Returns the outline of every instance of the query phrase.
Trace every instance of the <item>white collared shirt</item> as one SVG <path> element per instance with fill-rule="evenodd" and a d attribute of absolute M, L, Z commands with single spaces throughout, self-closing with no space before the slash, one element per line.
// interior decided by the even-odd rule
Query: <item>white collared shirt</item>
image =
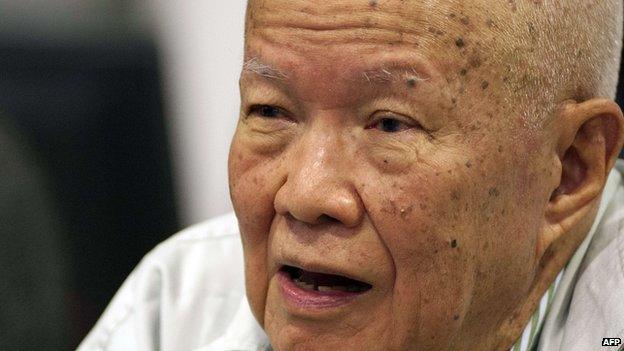
<path fill-rule="evenodd" d="M 268 338 L 252 315 L 245 293 L 242 250 L 236 217 L 231 213 L 186 229 L 159 245 L 143 259 L 123 284 L 98 322 L 78 348 L 79 351 L 127 351 L 131 350 L 194 351 L 271 351 Z M 596 232 L 600 232 L 607 205 L 611 204 L 611 217 L 624 218 L 624 203 L 620 173 L 624 168 L 624 164 L 618 163 L 619 171 L 613 171 L 606 186 L 598 215 L 590 232 L 562 273 L 541 301 L 538 317 L 532 318 L 523 335 L 511 351 L 528 350 L 531 336 L 539 337 L 539 351 L 585 351 L 590 349 L 569 346 L 572 335 L 564 336 L 566 329 L 575 327 L 561 318 L 570 310 L 570 297 L 578 279 L 578 271 L 591 263 L 585 264 L 583 259 Z M 603 337 L 623 337 L 624 327 L 619 335 L 596 335 L 596 350 L 615 350 L 608 347 L 601 348 L 598 342 Z M 624 273 L 609 285 L 617 288 L 624 285 Z M 624 310 L 624 292 L 620 304 L 617 298 L 609 302 Z M 618 233 L 613 234 L 624 248 L 624 237 Z M 617 190 L 619 195 L 614 210 L 613 199 Z M 617 327 L 624 325 L 623 319 L 617 320 Z M 539 334 L 544 323 L 546 329 Z M 550 312 L 545 316 L 550 304 Z"/>

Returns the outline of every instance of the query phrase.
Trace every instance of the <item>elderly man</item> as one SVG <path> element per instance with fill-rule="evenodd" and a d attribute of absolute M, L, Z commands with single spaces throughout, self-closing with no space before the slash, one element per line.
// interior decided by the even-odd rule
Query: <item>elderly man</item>
<path fill-rule="evenodd" d="M 617 80 L 622 31 L 622 1 L 610 0 L 333 1 L 253 0 L 248 3 L 244 65 L 240 81 L 242 104 L 238 127 L 232 143 L 229 161 L 230 190 L 235 212 L 183 231 L 151 252 L 129 278 L 79 350 L 480 350 L 613 350 L 624 335 L 624 233 L 624 190 L 619 169 L 611 171 L 624 141 L 624 124 L 620 109 L 612 100 Z"/>

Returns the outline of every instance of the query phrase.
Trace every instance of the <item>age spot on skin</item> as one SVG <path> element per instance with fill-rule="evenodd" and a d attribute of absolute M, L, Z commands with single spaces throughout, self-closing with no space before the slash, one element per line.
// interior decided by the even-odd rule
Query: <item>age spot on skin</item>
<path fill-rule="evenodd" d="M 517 10 L 517 5 L 515 0 L 508 0 L 509 3 L 511 7 L 511 11 L 514 12 L 518 11 Z"/>
<path fill-rule="evenodd" d="M 465 46 L 465 42 L 464 42 L 463 38 L 460 37 L 455 40 L 455 45 L 459 48 L 463 48 Z"/>
<path fill-rule="evenodd" d="M 470 130 L 474 131 L 473 132 L 478 130 L 481 129 L 481 122 L 478 121 L 476 122 L 475 123 L 470 125 Z"/>
<path fill-rule="evenodd" d="M 497 197 L 501 194 L 500 193 L 499 190 L 495 187 L 491 187 L 493 188 L 490 188 L 488 192 L 490 196 Z"/>
<path fill-rule="evenodd" d="M 415 78 L 408 78 L 406 82 L 408 86 L 412 88 L 415 87 L 417 82 Z"/>
<path fill-rule="evenodd" d="M 458 244 L 456 239 L 452 239 L 450 244 L 452 248 L 457 248 Z"/>
<path fill-rule="evenodd" d="M 405 209 L 406 208 L 401 208 L 400 211 L 400 215 L 402 219 L 405 219 L 409 213 L 411 213 L 413 210 L 413 205 L 410 205 L 410 206 Z"/>
<path fill-rule="evenodd" d="M 486 90 L 488 88 L 489 84 L 489 82 L 485 80 L 483 81 L 482 81 L 481 85 L 481 89 L 484 90 Z"/>
<path fill-rule="evenodd" d="M 467 168 L 471 168 L 472 164 L 470 160 L 469 160 L 467 161 L 466 161 L 465 165 Z"/>
<path fill-rule="evenodd" d="M 428 31 L 433 34 L 437 36 L 443 35 L 444 33 L 445 32 L 437 28 L 433 27 L 428 27 Z"/>
<path fill-rule="evenodd" d="M 451 193 L 451 199 L 455 201 L 458 201 L 460 199 L 460 195 L 458 191 L 457 190 L 453 190 Z"/>
<path fill-rule="evenodd" d="M 474 68 L 479 68 L 481 65 L 481 58 L 477 55 L 479 54 L 474 54 L 476 55 L 472 57 L 469 62 L 470 66 Z"/>
<path fill-rule="evenodd" d="M 369 2 L 369 6 L 374 7 L 376 7 L 378 5 L 378 1 L 376 0 L 370 0 Z"/>
<path fill-rule="evenodd" d="M 531 35 L 531 36 L 535 36 L 536 32 L 535 28 L 532 22 L 528 22 L 527 24 L 528 30 Z"/>

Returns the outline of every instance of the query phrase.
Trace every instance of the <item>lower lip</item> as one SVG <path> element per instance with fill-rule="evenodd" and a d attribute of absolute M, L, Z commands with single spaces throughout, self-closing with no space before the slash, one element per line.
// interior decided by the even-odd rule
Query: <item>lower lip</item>
<path fill-rule="evenodd" d="M 353 292 L 333 291 L 316 291 L 305 290 L 301 288 L 292 281 L 289 274 L 280 270 L 277 274 L 278 283 L 281 289 L 283 296 L 288 303 L 300 309 L 317 309 L 315 310 L 326 309 L 341 306 L 349 303 L 367 292 L 361 292 L 357 293 Z"/>

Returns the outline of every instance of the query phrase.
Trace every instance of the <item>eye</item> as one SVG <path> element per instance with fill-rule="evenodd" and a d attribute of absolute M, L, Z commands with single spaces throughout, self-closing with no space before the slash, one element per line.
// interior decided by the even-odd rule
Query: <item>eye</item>
<path fill-rule="evenodd" d="M 265 118 L 278 118 L 284 115 L 283 110 L 278 107 L 270 105 L 254 105 L 250 107 L 249 112 L 250 115 L 256 115 Z"/>
<path fill-rule="evenodd" d="M 398 119 L 393 118 L 389 117 L 385 117 L 378 120 L 367 127 L 368 128 L 374 128 L 387 133 L 395 133 L 403 131 L 412 128 L 413 126 L 409 124 Z"/>

